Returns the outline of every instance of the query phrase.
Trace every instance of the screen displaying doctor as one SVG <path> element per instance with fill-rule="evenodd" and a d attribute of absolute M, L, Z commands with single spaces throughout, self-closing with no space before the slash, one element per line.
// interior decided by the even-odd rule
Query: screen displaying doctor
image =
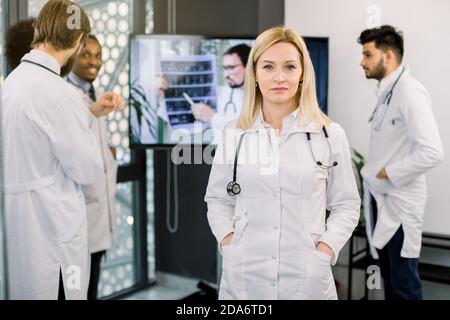
<path fill-rule="evenodd" d="M 370 120 L 372 124 L 368 160 L 361 172 L 364 179 L 364 203 L 368 238 L 371 245 L 372 255 L 380 260 L 380 270 L 384 280 L 386 299 L 422 299 L 422 293 L 418 267 L 421 246 L 423 218 L 427 199 L 425 173 L 438 164 L 443 158 L 443 149 L 438 129 L 432 112 L 430 95 L 423 85 L 411 76 L 407 67 L 403 64 L 404 44 L 402 33 L 391 26 L 386 25 L 380 27 L 363 31 L 358 40 L 362 46 L 362 58 L 360 65 L 364 69 L 366 78 L 379 80 L 376 91 L 377 103 Z"/>
<path fill-rule="evenodd" d="M 226 123 L 238 117 L 241 111 L 243 102 L 245 75 L 248 58 L 251 48 L 245 44 L 240 44 L 228 49 L 223 56 L 223 70 L 225 79 L 228 85 L 218 87 L 217 107 L 217 111 L 205 104 L 200 103 L 192 105 L 193 114 L 196 119 L 205 122 L 211 123 L 212 128 L 219 131 L 223 130 Z"/>
<path fill-rule="evenodd" d="M 250 54 L 245 81 L 245 98 L 242 112 L 238 119 L 228 124 L 223 132 L 214 160 L 205 198 L 208 206 L 208 218 L 211 229 L 218 242 L 223 258 L 219 299 L 338 299 L 331 268 L 336 262 L 340 251 L 351 235 L 358 222 L 360 201 L 352 168 L 349 146 L 343 129 L 320 111 L 316 97 L 314 69 L 304 41 L 295 31 L 285 28 L 271 28 L 258 37 Z M 326 218 L 327 208 L 331 214 Z"/>

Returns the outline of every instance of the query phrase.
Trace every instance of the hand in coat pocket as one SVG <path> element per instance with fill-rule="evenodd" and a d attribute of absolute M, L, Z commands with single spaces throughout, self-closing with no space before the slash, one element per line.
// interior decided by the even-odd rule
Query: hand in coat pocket
<path fill-rule="evenodd" d="M 221 242 L 221 247 L 224 247 L 229 245 L 233 237 L 234 233 L 229 233 Z"/>
<path fill-rule="evenodd" d="M 334 255 L 332 248 L 325 243 L 321 242 L 319 242 L 316 247 L 316 250 L 325 254 L 331 257 Z"/>

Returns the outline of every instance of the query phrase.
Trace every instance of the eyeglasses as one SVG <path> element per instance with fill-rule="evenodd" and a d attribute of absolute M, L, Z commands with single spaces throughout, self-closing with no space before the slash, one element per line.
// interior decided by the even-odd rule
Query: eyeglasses
<path fill-rule="evenodd" d="M 223 65 L 223 70 L 226 71 L 232 71 L 236 68 L 242 66 L 242 64 L 238 64 L 234 65 Z"/>

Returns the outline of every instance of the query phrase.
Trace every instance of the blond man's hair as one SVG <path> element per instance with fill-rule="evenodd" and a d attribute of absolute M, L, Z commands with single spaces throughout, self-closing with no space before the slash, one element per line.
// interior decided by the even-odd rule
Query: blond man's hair
<path fill-rule="evenodd" d="M 66 50 L 75 47 L 77 41 L 81 34 L 83 37 L 82 42 L 85 42 L 91 30 L 89 19 L 84 10 L 77 4 L 68 0 L 49 0 L 44 6 L 40 12 L 33 25 L 35 29 L 32 45 L 33 48 L 40 44 L 46 43 L 51 45 L 57 50 Z M 70 23 L 74 16 L 78 20 L 75 26 Z"/>
<path fill-rule="evenodd" d="M 297 49 L 300 55 L 301 64 L 303 72 L 295 100 L 296 106 L 300 107 L 299 120 L 305 125 L 315 121 L 320 126 L 326 126 L 332 122 L 321 110 L 317 101 L 314 69 L 304 40 L 293 30 L 289 28 L 276 27 L 267 30 L 258 36 L 250 53 L 246 69 L 245 86 L 245 93 L 242 111 L 237 123 L 237 127 L 245 131 L 251 128 L 257 117 L 262 103 L 262 93 L 256 85 L 256 66 L 262 54 L 269 48 L 278 43 L 290 43 Z"/>

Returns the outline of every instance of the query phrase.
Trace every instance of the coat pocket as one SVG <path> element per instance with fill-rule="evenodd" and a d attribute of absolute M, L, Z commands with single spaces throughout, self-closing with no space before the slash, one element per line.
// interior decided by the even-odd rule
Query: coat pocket
<path fill-rule="evenodd" d="M 229 299 L 238 299 L 242 291 L 243 287 L 243 280 L 242 282 L 243 272 L 242 268 L 243 266 L 243 256 L 241 251 L 242 249 L 240 245 L 236 244 L 232 242 L 227 245 L 222 247 L 223 258 L 222 259 L 222 275 L 220 285 L 220 291 L 219 296 L 223 297 L 227 297 Z"/>
<path fill-rule="evenodd" d="M 372 178 L 369 183 L 370 183 L 371 188 L 376 192 L 384 195 L 390 192 L 395 189 L 395 188 L 391 182 L 389 180 L 385 179 L 380 179 L 376 177 L 372 177 Z"/>
<path fill-rule="evenodd" d="M 302 256 L 304 260 L 302 264 L 303 268 L 301 285 L 302 299 L 313 300 L 336 299 L 337 295 L 331 268 L 331 261 L 332 257 L 325 253 L 321 252 L 316 249 L 315 243 L 310 233 L 307 232 L 304 237 L 306 244 L 304 252 Z"/>
<path fill-rule="evenodd" d="M 320 261 L 326 263 L 326 264 L 331 266 L 331 262 L 332 256 L 329 255 L 323 252 L 316 249 L 314 249 L 314 252 L 317 256 Z"/>
<path fill-rule="evenodd" d="M 305 235 L 306 241 L 308 245 L 308 251 L 311 251 L 314 256 L 318 259 L 317 262 L 319 263 L 323 262 L 327 265 L 331 266 L 331 262 L 332 256 L 329 255 L 316 249 L 317 240 L 316 242 L 315 239 L 319 239 L 321 235 L 319 234 L 314 233 L 309 230 L 309 228 L 304 229 L 306 233 Z"/>
<path fill-rule="evenodd" d="M 337 294 L 331 267 L 331 256 L 314 249 L 315 250 L 308 250 L 304 256 L 305 258 L 302 286 L 302 298 L 310 300 L 322 300 L 337 299 Z"/>

